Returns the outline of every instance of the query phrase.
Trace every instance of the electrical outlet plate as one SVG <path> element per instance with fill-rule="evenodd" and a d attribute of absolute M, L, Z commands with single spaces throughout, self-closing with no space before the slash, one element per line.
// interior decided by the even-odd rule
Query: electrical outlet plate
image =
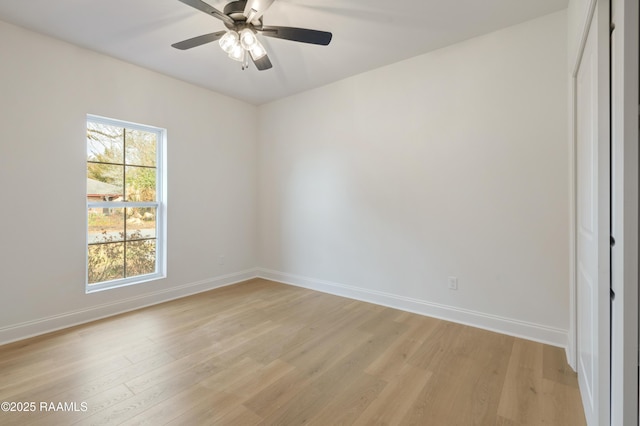
<path fill-rule="evenodd" d="M 457 277 L 451 276 L 449 277 L 448 278 L 448 288 L 451 290 L 458 290 L 458 281 Z"/>

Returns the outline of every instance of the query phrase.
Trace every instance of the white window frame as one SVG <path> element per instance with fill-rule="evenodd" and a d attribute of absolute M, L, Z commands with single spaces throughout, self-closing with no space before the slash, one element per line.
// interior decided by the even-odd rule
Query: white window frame
<path fill-rule="evenodd" d="M 86 249 L 85 266 L 85 292 L 89 293 L 138 284 L 155 280 L 166 278 L 166 165 L 165 161 L 167 133 L 166 129 L 120 120 L 108 118 L 96 115 L 87 114 L 86 123 L 92 122 L 115 127 L 120 127 L 130 130 L 137 130 L 157 134 L 156 153 L 156 201 L 150 202 L 130 202 L 126 201 L 114 202 L 92 202 L 86 201 L 85 220 Z M 88 272 L 89 268 L 88 250 L 89 244 L 89 234 L 88 213 L 90 208 L 134 208 L 137 207 L 156 207 L 156 269 L 154 273 L 89 284 Z M 85 136 L 87 127 L 85 125 Z"/>

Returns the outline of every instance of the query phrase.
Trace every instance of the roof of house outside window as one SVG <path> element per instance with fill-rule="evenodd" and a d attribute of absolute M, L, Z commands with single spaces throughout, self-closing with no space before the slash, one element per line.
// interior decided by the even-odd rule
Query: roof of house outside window
<path fill-rule="evenodd" d="M 103 182 L 89 178 L 87 178 L 87 196 L 92 197 L 103 197 L 107 196 L 111 198 L 118 197 L 122 195 L 122 188 Z"/>

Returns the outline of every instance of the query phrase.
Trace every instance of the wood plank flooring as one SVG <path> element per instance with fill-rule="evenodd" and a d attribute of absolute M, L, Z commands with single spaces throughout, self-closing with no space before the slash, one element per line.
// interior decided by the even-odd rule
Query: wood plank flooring
<path fill-rule="evenodd" d="M 297 425 L 302 424 L 325 425 L 585 425 L 575 373 L 567 366 L 562 349 L 453 323 L 264 280 L 258 279 L 0 347 L 0 402 L 35 403 L 34 412 L 0 412 L 0 425 Z M 42 409 L 41 403 L 54 407 L 61 410 Z"/>

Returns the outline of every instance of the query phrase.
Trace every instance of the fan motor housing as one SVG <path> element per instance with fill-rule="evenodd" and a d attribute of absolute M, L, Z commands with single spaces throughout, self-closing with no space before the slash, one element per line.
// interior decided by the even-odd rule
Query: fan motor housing
<path fill-rule="evenodd" d="M 233 25 L 227 24 L 225 21 L 225 25 L 228 29 L 238 31 L 244 28 L 249 28 L 258 29 L 262 28 L 262 16 L 256 21 L 255 19 L 252 23 L 246 22 L 246 17 L 244 16 L 244 12 L 247 1 L 245 0 L 239 0 L 237 1 L 233 1 L 227 4 L 223 9 L 223 13 L 233 19 L 234 23 Z"/>
<path fill-rule="evenodd" d="M 246 0 L 240 0 L 236 1 L 233 1 L 224 6 L 223 13 L 231 18 L 235 21 L 239 21 L 241 22 L 246 21 L 246 17 L 244 15 L 244 11 L 246 4 Z"/>

